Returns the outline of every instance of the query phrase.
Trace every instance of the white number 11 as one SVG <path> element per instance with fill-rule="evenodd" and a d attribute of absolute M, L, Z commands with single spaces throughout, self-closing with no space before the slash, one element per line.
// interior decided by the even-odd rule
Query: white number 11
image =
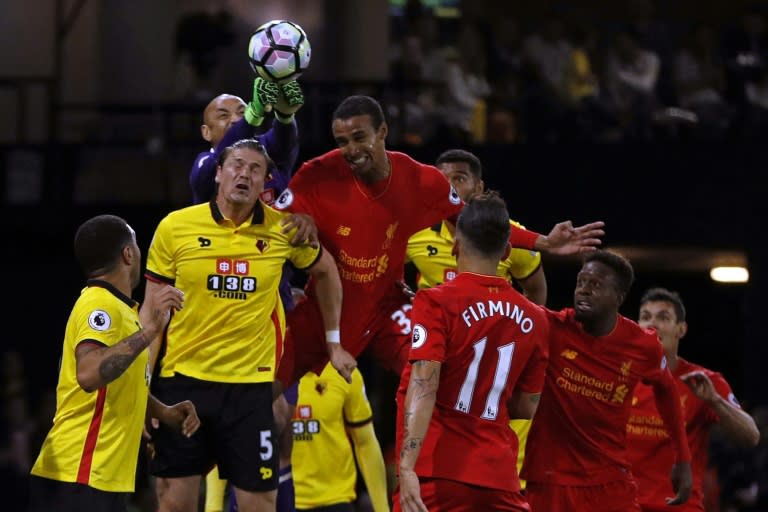
<path fill-rule="evenodd" d="M 493 420 L 497 418 L 500 398 L 507 381 L 515 348 L 515 341 L 506 345 L 498 347 L 498 358 L 492 387 L 488 394 L 483 412 L 480 417 L 484 419 Z M 487 336 L 473 344 L 474 356 L 462 385 L 456 402 L 455 409 L 461 412 L 468 413 L 471 406 L 479 368 L 487 343 Z"/>

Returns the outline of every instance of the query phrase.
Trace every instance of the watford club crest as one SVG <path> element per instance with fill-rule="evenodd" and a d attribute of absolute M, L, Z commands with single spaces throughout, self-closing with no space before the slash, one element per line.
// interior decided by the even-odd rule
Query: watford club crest
<path fill-rule="evenodd" d="M 255 245 L 259 252 L 263 254 L 265 252 L 266 252 L 269 247 L 269 242 L 265 240 L 261 239 L 260 239 L 256 241 Z"/>

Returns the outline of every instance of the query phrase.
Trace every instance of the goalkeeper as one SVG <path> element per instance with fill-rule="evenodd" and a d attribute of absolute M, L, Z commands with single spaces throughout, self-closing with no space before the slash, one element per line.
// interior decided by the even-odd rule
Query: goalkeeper
<path fill-rule="evenodd" d="M 303 106 L 304 100 L 301 88 L 296 80 L 280 85 L 257 77 L 254 81 L 252 100 L 247 105 L 241 97 L 228 94 L 222 94 L 214 98 L 206 107 L 203 113 L 202 136 L 211 146 L 210 150 L 199 153 L 188 176 L 193 195 L 193 203 L 197 204 L 211 200 L 215 194 L 215 179 L 218 156 L 223 149 L 242 139 L 255 138 L 261 142 L 275 165 L 270 171 L 261 196 L 262 202 L 270 206 L 287 186 L 298 157 L 298 130 L 294 114 Z M 293 510 L 293 489 L 289 456 L 282 457 L 282 451 L 290 455 L 290 446 L 281 446 L 280 486 L 278 490 L 278 510 Z M 302 214 L 290 216 L 284 227 L 284 232 L 297 228 L 294 243 L 303 243 L 307 240 L 317 244 L 317 232 L 312 218 Z M 207 477 L 206 512 L 215 512 L 223 509 L 226 482 L 218 479 L 218 472 L 215 468 Z M 294 308 L 290 284 L 291 270 L 287 263 L 283 270 L 280 287 L 281 298 L 286 312 Z M 278 429 L 282 426 L 279 419 L 291 417 L 292 407 L 282 396 L 274 404 Z M 266 117 L 274 113 L 271 128 L 260 135 Z"/>
<path fill-rule="evenodd" d="M 222 94 L 214 98 L 206 107 L 203 113 L 202 137 L 211 144 L 211 149 L 198 155 L 190 172 L 189 180 L 193 195 L 193 203 L 197 204 L 211 200 L 215 192 L 216 164 L 219 152 L 239 140 L 249 138 L 258 138 L 277 167 L 271 171 L 271 179 L 266 183 L 262 199 L 267 204 L 271 204 L 287 185 L 298 156 L 298 131 L 294 116 L 304 103 L 304 97 L 298 82 L 294 81 L 281 85 L 266 81 L 259 77 L 254 80 L 253 97 L 248 105 L 240 97 L 228 94 Z M 267 132 L 259 135 L 266 115 L 273 111 L 274 115 L 272 126 Z"/>

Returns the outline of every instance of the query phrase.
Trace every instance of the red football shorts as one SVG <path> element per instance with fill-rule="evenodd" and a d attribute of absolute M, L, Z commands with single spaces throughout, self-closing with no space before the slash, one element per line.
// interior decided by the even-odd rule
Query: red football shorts
<path fill-rule="evenodd" d="M 408 360 L 410 349 L 410 339 L 411 327 L 410 318 L 411 304 L 404 301 L 403 294 L 399 293 L 379 302 L 377 313 L 359 339 L 355 340 L 347 340 L 342 332 L 342 344 L 355 358 L 367 349 L 383 368 L 400 375 Z M 285 338 L 284 349 L 276 377 L 286 389 L 301 378 L 308 370 L 320 374 L 328 361 L 325 332 L 322 316 L 316 301 L 312 299 L 305 299 L 286 315 L 288 327 Z M 345 313 L 343 310 L 342 315 L 355 313 Z"/>
<path fill-rule="evenodd" d="M 506 491 L 462 483 L 457 481 L 445 479 L 420 477 L 420 489 L 422 501 L 430 512 L 449 512 L 501 511 L 528 512 L 532 510 L 529 506 L 524 496 L 519 492 Z M 396 491 L 393 496 L 393 512 L 400 512 L 399 491 Z"/>
<path fill-rule="evenodd" d="M 620 480 L 599 485 L 589 486 L 574 486 L 538 483 L 527 481 L 526 496 L 532 512 L 554 512 L 558 511 L 579 512 L 640 512 L 641 510 L 636 500 L 637 486 L 632 480 Z"/>

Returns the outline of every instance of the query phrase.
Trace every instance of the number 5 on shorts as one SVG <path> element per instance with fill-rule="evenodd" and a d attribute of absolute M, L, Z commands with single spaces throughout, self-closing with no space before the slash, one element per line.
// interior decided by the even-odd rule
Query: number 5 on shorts
<path fill-rule="evenodd" d="M 266 461 L 271 459 L 273 454 L 273 444 L 271 440 L 271 430 L 261 430 L 260 433 L 260 456 L 262 461 Z"/>

